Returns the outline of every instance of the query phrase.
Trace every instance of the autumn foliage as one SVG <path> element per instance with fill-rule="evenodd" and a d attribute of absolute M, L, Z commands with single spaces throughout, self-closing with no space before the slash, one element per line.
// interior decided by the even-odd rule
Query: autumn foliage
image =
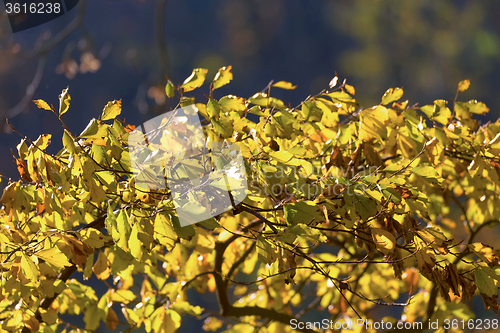
<path fill-rule="evenodd" d="M 100 118 L 94 120 L 77 136 L 64 124 L 63 115 L 71 112 L 69 89 L 63 89 L 57 108 L 42 100 L 34 101 L 42 112 L 52 112 L 64 128 L 64 135 L 54 143 L 63 147 L 55 156 L 45 150 L 56 139 L 48 133 L 33 141 L 24 136 L 14 154 L 21 180 L 9 182 L 1 199 L 0 221 L 1 273 L 0 321 L 4 331 L 96 331 L 103 322 L 110 329 L 126 330 L 141 327 L 149 332 L 174 332 L 191 316 L 203 319 L 205 331 L 244 332 L 292 332 L 291 319 L 302 320 L 311 311 L 336 322 L 359 318 L 375 320 L 370 310 L 381 305 L 404 307 L 402 317 L 383 320 L 409 322 L 451 318 L 469 319 L 475 316 L 467 304 L 475 297 L 482 297 L 486 309 L 499 310 L 497 290 L 500 283 L 499 255 L 494 245 L 477 242 L 479 234 L 500 223 L 500 120 L 480 125 L 473 115 L 487 113 L 489 109 L 479 101 L 459 102 L 458 95 L 469 87 L 469 80 L 460 82 L 455 98 L 421 106 L 402 100 L 403 88 L 389 88 L 377 106 L 363 109 L 354 98 L 355 88 L 334 78 L 329 87 L 294 107 L 271 95 L 277 89 L 293 90 L 296 86 L 284 81 L 273 83 L 248 99 L 231 95 L 216 98 L 217 89 L 232 81 L 231 66 L 220 69 L 201 102 L 187 95 L 204 84 L 208 70 L 195 69 L 182 85 L 166 84 L 166 96 L 179 100 L 179 106 L 194 105 L 204 120 L 204 129 L 209 142 L 225 141 L 238 144 L 244 157 L 249 187 L 248 197 L 228 213 L 181 228 L 169 190 L 149 191 L 136 187 L 126 140 L 135 127 L 120 120 L 121 100 L 107 103 Z M 217 296 L 218 308 L 207 309 L 194 302 L 188 291 Z M 84 327 L 67 320 L 69 314 L 83 317 Z M 93 276 L 108 290 L 98 296 Z M 457 232 L 465 224 L 465 234 Z"/>

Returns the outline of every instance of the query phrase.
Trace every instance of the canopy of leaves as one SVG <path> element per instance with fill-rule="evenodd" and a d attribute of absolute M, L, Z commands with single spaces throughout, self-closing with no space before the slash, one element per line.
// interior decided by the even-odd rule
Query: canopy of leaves
<path fill-rule="evenodd" d="M 443 320 L 454 317 L 467 320 L 475 316 L 467 305 L 475 295 L 481 295 L 486 306 L 498 314 L 497 291 L 500 280 L 499 254 L 494 246 L 474 241 L 482 229 L 500 223 L 500 120 L 480 126 L 472 115 L 489 111 L 483 103 L 438 100 L 421 108 L 402 100 L 403 88 L 388 88 L 379 105 L 362 109 L 354 97 L 354 87 L 333 80 L 329 88 L 293 107 L 271 95 L 275 88 L 294 90 L 294 84 L 280 81 L 247 99 L 230 95 L 215 99 L 214 90 L 232 81 L 231 66 L 222 68 L 209 86 L 209 99 L 202 101 L 183 95 L 204 85 L 207 70 L 197 68 L 179 87 L 168 81 L 166 92 L 170 98 L 180 97 L 180 106 L 194 105 L 203 119 L 207 140 L 238 144 L 244 157 L 249 189 L 246 199 L 229 212 L 197 224 L 181 227 L 169 190 L 148 190 L 136 186 L 126 142 L 134 127 L 117 118 L 122 110 L 120 100 L 107 103 L 99 120 L 93 118 L 79 136 L 65 126 L 60 115 L 71 111 L 68 89 L 63 90 L 58 111 L 43 100 L 34 101 L 40 109 L 53 112 L 64 128 L 63 149 L 53 156 L 45 150 L 54 138 L 46 134 L 33 141 L 24 137 L 14 155 L 21 179 L 9 182 L 1 198 L 0 258 L 1 270 L 0 322 L 4 331 L 55 332 L 59 329 L 94 331 L 103 323 L 110 329 L 144 328 L 147 332 L 175 332 L 189 316 L 204 318 L 205 331 L 244 332 L 260 327 L 260 332 L 291 332 L 290 321 L 313 309 L 325 312 L 334 322 L 359 318 L 374 320 L 371 311 L 377 305 L 404 306 L 403 318 L 385 318 L 389 321 Z M 193 303 L 187 291 L 217 294 L 219 310 L 205 309 Z M 61 318 L 60 314 L 82 315 L 85 326 L 79 328 Z M 94 275 L 108 290 L 99 297 L 88 280 Z M 467 239 L 456 238 L 455 225 L 464 223 L 467 227 Z M 457 206 L 463 215 L 453 221 L 450 211 Z M 470 85 L 464 80 L 458 85 L 457 96 Z M 404 294 L 407 302 L 395 302 Z"/>

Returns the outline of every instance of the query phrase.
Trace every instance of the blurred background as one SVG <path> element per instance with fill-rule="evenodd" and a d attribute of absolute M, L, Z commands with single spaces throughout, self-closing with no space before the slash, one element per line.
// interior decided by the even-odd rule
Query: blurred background
<path fill-rule="evenodd" d="M 227 94 L 249 97 L 266 86 L 270 80 L 287 80 L 299 86 L 295 91 L 280 92 L 279 97 L 295 105 L 308 96 L 327 87 L 335 72 L 356 88 L 356 96 L 364 107 L 378 104 L 387 87 L 404 86 L 404 98 L 421 105 L 432 103 L 434 99 L 441 98 L 449 100 L 455 96 L 457 84 L 460 80 L 471 79 L 471 88 L 460 96 L 462 100 L 476 99 L 485 102 L 491 109 L 490 114 L 481 118 L 483 123 L 500 117 L 500 0 L 342 0 L 336 1 L 272 0 L 80 0 L 79 5 L 67 14 L 43 25 L 13 35 L 2 3 L 0 7 L 0 157 L 0 171 L 4 176 L 0 189 L 4 188 L 8 178 L 19 179 L 10 149 L 15 149 L 21 138 L 5 122 L 6 117 L 16 130 L 32 139 L 44 133 L 53 134 L 51 152 L 57 152 L 61 147 L 62 128 L 53 113 L 38 109 L 30 100 L 43 99 L 56 106 L 62 89 L 70 86 L 71 108 L 63 117 L 73 133 L 80 133 L 91 119 L 100 115 L 105 104 L 110 100 L 122 99 L 122 115 L 128 122 L 137 125 L 176 105 L 165 98 L 164 89 L 167 75 L 175 84 L 181 84 L 195 66 L 208 68 L 210 81 L 219 68 L 226 65 L 233 65 L 234 81 L 217 92 L 217 98 Z M 207 86 L 198 96 L 208 91 Z"/>

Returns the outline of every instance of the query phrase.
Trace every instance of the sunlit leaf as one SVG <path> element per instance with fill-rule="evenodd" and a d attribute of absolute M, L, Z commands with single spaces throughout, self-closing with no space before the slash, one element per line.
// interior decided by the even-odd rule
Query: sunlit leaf
<path fill-rule="evenodd" d="M 371 228 L 371 233 L 377 249 L 381 252 L 385 254 L 393 253 L 396 245 L 396 239 L 393 234 L 386 230 L 378 228 Z"/>
<path fill-rule="evenodd" d="M 167 96 L 167 97 L 171 98 L 175 96 L 175 87 L 173 83 L 169 80 L 165 88 L 165 92 Z"/>
<path fill-rule="evenodd" d="M 394 88 L 391 88 L 387 90 L 384 94 L 382 98 L 382 104 L 385 105 L 389 104 L 400 99 L 403 95 L 403 89 L 398 87 Z"/>
<path fill-rule="evenodd" d="M 214 90 L 219 88 L 227 84 L 233 79 L 233 75 L 231 71 L 232 70 L 232 66 L 227 66 L 219 69 L 213 80 L 213 88 Z"/>
<path fill-rule="evenodd" d="M 469 88 L 470 84 L 470 80 L 468 79 L 467 79 L 459 82 L 458 86 L 458 90 L 459 92 L 463 92 L 467 90 Z"/>
<path fill-rule="evenodd" d="M 292 90 L 296 89 L 297 86 L 292 84 L 292 83 L 285 81 L 279 81 L 273 84 L 272 83 L 272 87 L 274 87 L 287 90 Z"/>
<path fill-rule="evenodd" d="M 181 87 L 182 88 L 184 92 L 188 92 L 202 86 L 205 80 L 206 75 L 208 71 L 207 69 L 199 68 L 195 68 L 192 73 L 184 82 Z"/>
<path fill-rule="evenodd" d="M 50 111 L 52 111 L 52 109 L 44 100 L 40 99 L 36 100 L 33 100 L 33 101 L 36 105 L 38 108 Z"/>
<path fill-rule="evenodd" d="M 117 116 L 121 114 L 121 108 L 122 110 L 121 104 L 121 100 L 115 100 L 107 103 L 103 110 L 101 117 L 102 122 L 103 121 L 116 118 Z"/>
<path fill-rule="evenodd" d="M 59 100 L 60 104 L 59 111 L 59 116 L 60 116 L 67 112 L 69 108 L 71 99 L 71 97 L 68 91 L 69 89 L 69 87 L 68 87 L 62 91 L 61 95 L 59 95 Z"/>
<path fill-rule="evenodd" d="M 51 249 L 42 250 L 36 253 L 37 257 L 44 260 L 50 264 L 58 268 L 62 268 L 71 265 L 66 255 L 58 250 L 57 248 L 49 248 Z"/>

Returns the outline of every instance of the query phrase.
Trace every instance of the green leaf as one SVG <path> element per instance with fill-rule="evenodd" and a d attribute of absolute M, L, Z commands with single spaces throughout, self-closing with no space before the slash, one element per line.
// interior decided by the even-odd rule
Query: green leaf
<path fill-rule="evenodd" d="M 38 108 L 50 111 L 52 111 L 52 109 L 44 100 L 40 99 L 36 100 L 33 100 L 33 101 L 36 105 Z"/>
<path fill-rule="evenodd" d="M 233 75 L 231 71 L 232 67 L 233 66 L 226 66 L 228 67 L 224 67 L 220 68 L 213 80 L 213 88 L 214 90 L 219 88 L 227 84 L 233 79 Z"/>
<path fill-rule="evenodd" d="M 385 105 L 398 100 L 403 96 L 403 89 L 398 87 L 396 88 L 389 88 L 384 94 L 382 98 L 382 104 Z"/>
<path fill-rule="evenodd" d="M 307 224 L 313 222 L 317 223 L 318 222 L 324 221 L 325 217 L 319 208 L 314 202 L 310 201 L 300 201 L 302 202 L 291 203 L 284 206 L 284 217 L 286 221 L 289 225 L 295 225 L 299 223 Z"/>
<path fill-rule="evenodd" d="M 59 111 L 59 116 L 60 116 L 67 112 L 69 108 L 71 99 L 71 97 L 68 91 L 69 89 L 69 87 L 65 88 L 67 89 L 62 90 L 61 96 L 60 94 L 59 97 L 60 104 Z"/>
<path fill-rule="evenodd" d="M 297 88 L 297 86 L 292 84 L 292 83 L 285 81 L 279 81 L 273 84 L 272 83 L 272 87 L 274 87 L 287 90 L 293 90 Z"/>
<path fill-rule="evenodd" d="M 355 212 L 359 215 L 362 220 L 367 220 L 371 217 L 377 214 L 377 206 L 375 201 L 363 195 L 360 195 L 356 193 L 352 194 L 349 194 L 350 191 L 345 191 L 344 197 L 347 205 L 353 207 Z"/>
<path fill-rule="evenodd" d="M 228 138 L 232 137 L 234 129 L 233 128 L 232 119 L 230 119 L 226 117 L 222 118 L 218 120 L 212 119 L 213 129 L 214 127 L 214 132 L 216 133 L 223 138 Z"/>
<path fill-rule="evenodd" d="M 165 90 L 167 97 L 171 98 L 175 96 L 175 87 L 173 83 L 169 80 L 165 88 Z"/>
<path fill-rule="evenodd" d="M 176 215 L 172 215 L 170 216 L 171 218 L 172 224 L 176 233 L 180 238 L 189 239 L 195 235 L 197 233 L 192 225 L 188 225 L 183 227 L 181 227 L 180 222 L 177 216 Z"/>
<path fill-rule="evenodd" d="M 218 120 L 222 109 L 218 102 L 216 100 L 210 99 L 207 104 L 206 107 L 207 112 L 210 118 L 213 119 Z"/>
<path fill-rule="evenodd" d="M 488 296 L 493 296 L 497 294 L 497 287 L 496 287 L 494 279 L 489 276 L 481 267 L 479 267 L 474 270 L 475 281 L 478 288 L 480 292 Z"/>
<path fill-rule="evenodd" d="M 183 83 L 181 87 L 185 93 L 196 89 L 197 88 L 202 86 L 205 80 L 208 71 L 207 69 L 199 68 L 195 68 L 192 73 Z"/>
<path fill-rule="evenodd" d="M 103 121 L 116 118 L 117 116 L 121 114 L 121 108 L 122 110 L 121 104 L 121 100 L 115 100 L 107 103 L 107 104 L 104 108 L 101 116 L 101 120 Z"/>

